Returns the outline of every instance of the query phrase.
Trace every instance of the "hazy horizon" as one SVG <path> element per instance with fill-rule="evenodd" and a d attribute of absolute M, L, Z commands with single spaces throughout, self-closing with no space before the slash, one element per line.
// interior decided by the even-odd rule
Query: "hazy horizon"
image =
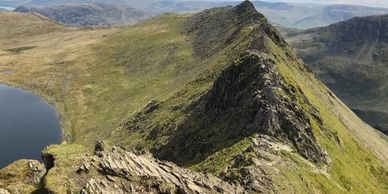
<path fill-rule="evenodd" d="M 388 8 L 388 1 L 386 0 L 324 0 L 326 1 L 318 0 L 252 0 L 250 1 L 255 1 L 274 2 L 278 2 L 297 3 L 305 3 L 324 4 L 343 4 L 358 5 L 372 7 L 384 7 Z M 227 1 L 234 2 L 240 2 L 244 0 L 175 0 L 178 1 L 204 1 L 223 2 Z"/>
<path fill-rule="evenodd" d="M 278 2 L 299 3 L 305 3 L 326 4 L 346 4 L 357 5 L 373 7 L 384 7 L 388 8 L 388 1 L 386 0 L 324 0 L 326 1 L 318 0 L 258 0 L 256 1 L 273 2 Z M 244 0 L 174 0 L 177 1 L 200 1 L 207 2 L 205 1 L 214 2 L 227 2 L 225 1 L 234 2 L 241 2 Z M 13 3 L 22 4 L 30 1 L 14 0 L 10 0 L 4 1 L 0 0 L 0 5 L 8 5 Z M 78 1 L 71 1 L 73 2 L 77 2 L 82 3 L 89 2 L 84 0 L 80 0 Z M 120 2 L 126 2 L 130 3 L 131 1 L 134 2 L 133 0 L 124 0 Z M 149 3 L 156 0 L 148 0 L 150 1 L 142 2 L 143 3 Z M 162 1 L 166 1 L 164 0 L 159 0 Z M 254 1 L 256 0 L 252 0 L 250 1 Z"/>
<path fill-rule="evenodd" d="M 388 1 L 384 0 L 324 0 L 326 1 L 318 0 L 275 0 L 262 0 L 260 1 L 273 2 L 283 2 L 302 3 L 307 3 L 326 4 L 346 4 L 357 5 L 373 7 L 388 7 Z"/>

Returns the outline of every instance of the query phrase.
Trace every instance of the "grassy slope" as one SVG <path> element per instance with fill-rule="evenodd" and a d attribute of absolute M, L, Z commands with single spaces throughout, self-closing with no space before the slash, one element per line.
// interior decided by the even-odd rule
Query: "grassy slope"
<path fill-rule="evenodd" d="M 11 84 L 38 92 L 56 105 L 62 117 L 66 139 L 81 143 L 88 144 L 94 141 L 96 137 L 105 138 L 111 136 L 111 129 L 117 128 L 128 117 L 141 110 L 152 100 L 163 101 L 180 89 L 208 63 L 193 60 L 191 42 L 182 33 L 181 24 L 187 16 L 169 14 L 135 26 L 131 28 L 117 29 L 78 30 L 66 28 L 65 32 L 62 30 L 53 32 L 48 31 L 44 34 L 30 38 L 19 36 L 2 43 L 2 48 L 11 49 L 34 45 L 35 48 L 19 53 L 2 50 L 0 58 L 1 69 L 14 71 L 13 74 L 2 76 L 0 82 Z M 9 33 L 19 29 L 4 23 L 4 27 Z M 118 32 L 110 36 L 114 31 Z M 13 19 L 19 21 L 17 17 Z"/>
<path fill-rule="evenodd" d="M 95 44 L 111 33 L 116 30 L 105 29 L 87 30 L 81 30 L 66 28 L 60 25 L 38 16 L 30 14 L 9 13 L 5 13 L 1 16 L 7 18 L 1 21 L 9 21 L 1 24 L 2 32 L 0 36 L 5 38 L 0 40 L 2 50 L 0 52 L 0 70 L 12 70 L 14 73 L 7 75 L 1 75 L 0 82 L 15 85 L 38 93 L 44 97 L 50 102 L 55 104 L 62 118 L 66 137 L 71 137 L 70 132 L 78 122 L 74 117 L 73 111 L 78 112 L 70 105 L 82 101 L 82 93 L 75 83 L 81 77 L 87 75 L 85 61 L 93 56 L 90 51 L 85 47 Z M 6 50 L 24 47 L 30 47 L 34 45 L 34 48 L 17 53 Z M 24 35 L 18 35 L 12 32 L 26 33 Z M 31 30 L 34 35 L 32 37 Z M 77 119 L 84 119 L 80 117 Z"/>
<path fill-rule="evenodd" d="M 190 42 L 183 36 L 179 27 L 184 20 L 185 16 L 166 15 L 157 19 L 137 25 L 132 28 L 125 29 L 118 33 L 110 37 L 100 45 L 94 48 L 97 57 L 90 62 L 96 65 L 88 68 L 89 76 L 81 82 L 88 86 L 83 92 L 85 97 L 89 102 L 85 103 L 86 111 L 80 114 L 94 117 L 89 120 L 97 125 L 78 128 L 86 131 L 91 130 L 96 130 L 87 137 L 81 139 L 93 139 L 101 135 L 105 137 L 111 136 L 111 132 L 107 128 L 112 129 L 117 128 L 125 119 L 144 108 L 151 100 L 163 101 L 172 94 L 182 88 L 187 81 L 198 69 L 198 67 L 193 67 L 193 61 Z M 102 127 L 97 124 L 104 123 L 107 124 Z M 99 80 L 94 79 L 99 76 Z"/>
<path fill-rule="evenodd" d="M 2 41 L 9 39 L 16 38 L 21 36 L 26 37 L 31 36 L 35 36 L 44 33 L 48 33 L 56 31 L 64 30 L 64 26 L 60 25 L 45 18 L 45 17 L 38 14 L 24 14 L 9 12 L 4 12 L 0 14 L 1 19 L 0 24 L 2 27 L 0 30 L 0 37 Z M 30 26 L 36 26 L 33 28 Z"/>
<path fill-rule="evenodd" d="M 202 60 L 192 54 L 192 38 L 182 34 L 182 25 L 188 16 L 169 14 L 137 25 L 133 27 L 116 30 L 101 29 L 97 30 L 72 30 L 48 32 L 44 35 L 38 35 L 28 39 L 21 36 L 1 42 L 2 48 L 8 49 L 29 46 L 38 46 L 18 54 L 2 51 L 0 55 L 0 64 L 6 64 L 0 67 L 15 70 L 14 74 L 0 77 L 1 82 L 18 85 L 36 91 L 56 103 L 64 119 L 65 132 L 71 136 L 75 142 L 88 145 L 96 138 L 110 138 L 115 142 L 121 142 L 127 145 L 145 145 L 155 142 L 146 139 L 146 135 L 137 132 L 130 135 L 118 126 L 128 118 L 141 110 L 153 99 L 162 102 L 159 109 L 147 123 L 148 127 L 177 123 L 185 118 L 184 111 L 177 111 L 175 105 L 188 105 L 209 89 L 218 72 L 223 69 L 228 60 L 224 57 L 233 48 L 237 48 L 247 40 L 244 36 L 218 55 Z M 376 151 L 383 161 L 387 161 L 387 144 L 374 134 L 373 130 L 364 124 L 334 97 L 330 97 L 326 88 L 309 73 L 301 70 L 301 63 L 291 62 L 287 58 L 284 50 L 271 43 L 274 53 L 281 56 L 278 62 L 278 68 L 282 76 L 291 83 L 300 87 L 313 105 L 318 109 L 322 117 L 326 131 L 316 126 L 315 133 L 321 145 L 328 151 L 332 161 L 327 167 L 330 177 L 315 172 L 297 155 L 286 155 L 285 159 L 296 167 L 291 169 L 284 165 L 278 167 L 295 187 L 296 191 L 309 190 L 313 192 L 317 189 L 326 192 L 345 192 L 362 193 L 369 192 L 382 193 L 387 175 L 379 159 L 371 152 Z M 246 139 L 234 146 L 212 156 L 217 161 L 225 161 L 225 155 L 232 157 L 248 144 Z M 60 146 L 49 151 L 65 157 L 74 150 L 72 146 Z M 336 143 L 331 134 L 338 134 L 341 143 Z M 57 177 L 53 171 L 47 180 L 55 181 Z M 161 137 L 158 143 L 163 143 L 165 137 Z M 241 33 L 249 33 L 249 27 Z M 64 163 L 63 167 L 69 167 L 72 165 Z M 368 152 L 366 141 L 370 143 Z M 196 169 L 201 170 L 200 164 Z"/>

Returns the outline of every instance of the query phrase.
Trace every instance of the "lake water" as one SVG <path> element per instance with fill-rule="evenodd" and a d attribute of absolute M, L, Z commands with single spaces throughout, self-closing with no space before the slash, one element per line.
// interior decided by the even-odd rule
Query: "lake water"
<path fill-rule="evenodd" d="M 61 125 L 56 111 L 54 107 L 46 102 L 41 98 L 30 92 L 8 86 L 0 85 L 0 168 L 4 167 L 9 164 L 19 159 L 41 159 L 41 152 L 47 145 L 59 143 L 61 140 Z"/>

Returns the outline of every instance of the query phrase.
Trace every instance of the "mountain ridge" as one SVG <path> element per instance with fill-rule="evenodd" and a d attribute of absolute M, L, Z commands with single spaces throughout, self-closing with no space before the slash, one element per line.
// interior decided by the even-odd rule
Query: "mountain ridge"
<path fill-rule="evenodd" d="M 64 122 L 64 131 L 68 136 L 67 141 L 60 145 L 52 145 L 43 151 L 48 172 L 42 179 L 44 188 L 55 193 L 78 192 L 86 188 L 103 191 L 102 185 L 128 192 L 127 188 L 141 188 L 141 191 L 176 193 L 181 191 L 179 185 L 162 181 L 156 176 L 150 177 L 147 169 L 161 168 L 168 163 L 137 155 L 151 151 L 158 159 L 166 157 L 189 169 L 183 175 L 189 176 L 191 170 L 209 184 L 206 174 L 210 174 L 223 184 L 239 186 L 246 192 L 261 193 L 341 192 L 348 193 L 360 193 L 369 192 L 384 193 L 387 189 L 387 178 L 388 143 L 379 136 L 375 130 L 365 124 L 328 89 L 324 86 L 297 56 L 267 19 L 255 10 L 250 2 L 246 1 L 239 6 L 216 8 L 195 14 L 166 14 L 129 27 L 117 29 L 73 29 L 67 32 L 53 32 L 52 37 L 35 37 L 26 43 L 21 35 L 14 37 L 12 46 L 34 45 L 49 38 L 47 43 L 17 54 L 3 52 L 0 61 L 16 73 L 0 77 L 1 82 L 30 87 L 56 100 Z M 37 57 L 36 64 L 30 66 L 21 59 L 28 60 L 57 44 L 62 49 L 55 52 L 46 51 L 44 61 Z M 136 162 L 121 159 L 129 156 L 141 159 L 143 180 L 129 172 L 137 172 Z M 4 170 L 0 170 L 0 174 L 16 174 L 12 169 L 25 169 L 16 162 Z M 11 183 L 1 187 L 11 191 L 17 187 Z M 202 188 L 201 180 L 196 180 L 192 186 Z M 7 48 L 12 45 L 8 39 L 3 45 Z M 105 143 L 95 143 L 96 139 L 104 139 Z M 163 173 L 161 177 L 169 177 L 170 173 Z M 16 66 L 9 65 L 10 58 Z"/>
<path fill-rule="evenodd" d="M 173 150 L 167 149 L 164 159 L 173 160 L 175 154 L 181 156 L 184 152 L 187 156 L 200 154 L 201 147 L 207 147 L 204 149 L 212 149 L 213 146 L 217 147 L 216 140 L 207 140 L 206 136 L 196 137 L 195 133 L 203 129 L 208 130 L 210 123 L 217 123 L 226 129 L 233 128 L 239 128 L 237 134 L 232 134 L 232 138 L 221 139 L 223 135 L 230 133 L 228 130 L 211 136 L 219 138 L 221 142 L 227 142 L 231 139 L 235 140 L 238 139 L 238 132 L 247 135 L 247 134 L 261 131 L 271 136 L 283 137 L 289 135 L 288 139 L 292 141 L 301 153 L 301 154 L 315 162 L 321 162 L 325 161 L 323 152 L 315 142 L 314 136 L 308 132 L 311 128 L 304 131 L 304 127 L 298 126 L 301 123 L 306 122 L 307 118 L 300 118 L 305 121 L 294 120 L 291 118 L 297 118 L 297 114 L 302 115 L 294 109 L 288 109 L 285 107 L 294 105 L 282 104 L 273 90 L 273 88 L 279 88 L 279 90 L 295 90 L 295 88 L 287 88 L 277 76 L 274 72 L 274 62 L 259 54 L 261 52 L 266 53 L 270 52 L 268 47 L 264 42 L 265 37 L 271 38 L 276 44 L 284 46 L 287 44 L 279 37 L 277 32 L 269 25 L 264 16 L 256 12 L 253 5 L 247 2 L 244 2 L 225 14 L 230 15 L 234 12 L 237 14 L 235 19 L 240 26 L 236 28 L 237 33 L 242 28 L 253 25 L 252 32 L 247 36 L 252 37 L 252 42 L 259 42 L 262 44 L 254 45 L 248 45 L 247 53 L 242 53 L 234 64 L 229 67 L 225 68 L 218 79 L 214 81 L 213 88 L 203 98 L 205 99 L 194 103 L 199 105 L 192 110 L 199 109 L 200 114 L 197 118 L 193 118 L 200 127 L 188 126 L 177 130 L 188 131 L 192 131 L 191 135 L 187 134 L 178 135 L 177 141 L 172 141 L 171 146 L 178 148 L 199 147 L 197 151 L 192 152 L 187 150 L 176 153 Z M 213 18 L 208 16 L 204 21 L 199 13 L 198 19 L 203 23 L 214 23 Z M 249 100 L 255 97 L 255 91 L 263 91 L 262 99 L 258 98 L 256 102 Z M 217 27 L 212 26 L 211 28 L 205 28 L 202 30 L 209 33 L 210 29 L 215 30 L 215 34 L 220 34 Z M 262 123 L 255 124 L 247 118 L 262 118 Z M 256 113 L 236 112 L 239 110 L 261 110 Z M 190 140 L 192 138 L 205 142 L 212 142 L 214 145 L 208 143 L 196 145 L 196 140 Z M 294 115 L 277 115 L 271 112 L 289 112 Z M 295 131 L 289 133 L 280 131 L 287 128 Z M 237 93 L 242 96 L 236 99 L 230 98 Z M 296 142 L 298 135 L 301 141 L 306 141 L 305 144 Z M 270 108 L 264 108 L 266 104 L 269 105 L 275 104 Z M 302 147 L 306 148 L 311 147 L 311 150 L 304 149 L 302 154 Z M 228 123 L 227 120 L 232 120 L 237 123 Z M 253 64 L 263 64 L 260 68 Z M 211 15 L 205 11 L 201 14 L 207 15 Z M 251 81 L 257 85 L 249 86 Z M 245 131 L 248 126 L 253 129 Z M 229 119 L 227 115 L 235 115 Z M 240 76 L 245 74 L 247 74 L 246 78 Z M 238 100 L 244 100 L 244 102 L 238 102 Z M 217 129 L 211 129 L 214 133 Z M 255 79 L 260 80 L 255 83 Z M 193 116 L 197 111 L 193 111 Z M 279 127 L 277 123 L 281 123 Z M 256 78 L 254 74 L 258 75 Z M 180 140 L 184 142 L 179 143 Z"/>

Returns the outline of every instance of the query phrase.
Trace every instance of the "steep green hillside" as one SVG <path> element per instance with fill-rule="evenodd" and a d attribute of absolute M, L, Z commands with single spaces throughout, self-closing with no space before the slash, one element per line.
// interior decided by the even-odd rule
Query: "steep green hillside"
<path fill-rule="evenodd" d="M 291 33 L 288 34 L 288 40 L 314 72 L 316 72 L 321 80 L 325 83 L 342 99 L 362 118 L 371 125 L 388 134 L 388 125 L 387 120 L 388 116 L 387 101 L 388 96 L 387 83 L 387 77 L 388 67 L 386 63 L 388 58 L 387 57 L 388 40 L 387 35 L 388 15 L 377 16 L 358 18 L 332 25 L 327 27 L 308 30 L 303 32 Z"/>
<path fill-rule="evenodd" d="M 71 29 L 67 32 L 55 32 L 51 40 L 60 46 L 60 50 L 48 52 L 52 44 L 37 45 L 45 37 L 35 37 L 34 42 L 19 42 L 15 48 L 33 45 L 38 47 L 18 53 L 6 51 L 0 57 L 0 63 L 16 73 L 0 77 L 1 82 L 29 88 L 52 100 L 58 107 L 63 119 L 68 142 L 48 147 L 43 153 L 49 173 L 41 178 L 41 187 L 57 193 L 88 191 L 87 192 L 148 192 L 171 193 L 190 192 L 243 193 L 382 193 L 388 192 L 388 143 L 372 128 L 366 125 L 325 87 L 306 67 L 262 14 L 258 13 L 248 0 L 237 6 L 211 9 L 192 15 L 167 14 L 126 28 L 111 30 L 83 30 Z M 184 169 L 167 162 L 162 162 L 144 154 L 149 151 L 157 158 L 171 161 L 190 170 Z M 0 173 L 12 172 L 19 164 L 15 163 Z M 45 49 L 46 63 L 39 56 L 39 49 Z M 4 185 L 9 192 L 16 187 L 11 182 Z M 29 59 L 37 59 L 32 67 L 26 64 Z M 56 39 L 60 33 L 66 41 Z M 104 139 L 105 143 L 99 142 L 95 145 L 96 139 Z M 11 48 L 11 42 L 3 44 Z"/>

